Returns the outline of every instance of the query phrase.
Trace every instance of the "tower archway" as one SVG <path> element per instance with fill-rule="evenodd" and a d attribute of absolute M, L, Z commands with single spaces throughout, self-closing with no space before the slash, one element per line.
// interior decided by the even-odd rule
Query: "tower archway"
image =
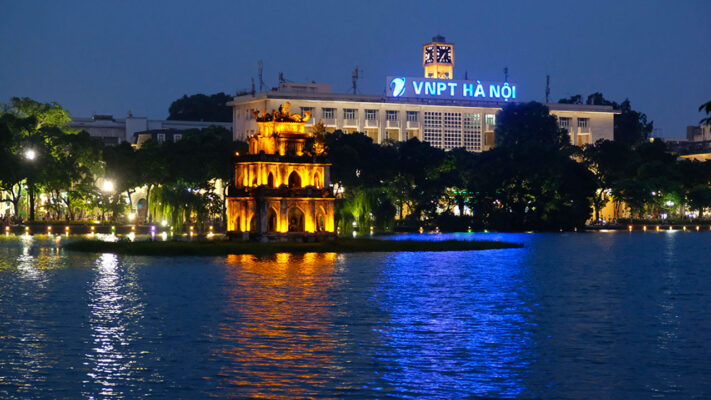
<path fill-rule="evenodd" d="M 268 176 L 267 183 L 267 184 L 269 188 L 273 188 L 275 187 L 274 182 L 274 177 L 272 172 L 270 172 Z"/>
<path fill-rule="evenodd" d="M 274 208 L 270 207 L 267 213 L 267 232 L 274 233 L 272 232 L 277 232 L 278 224 L 278 219 L 277 214 Z"/>
<path fill-rule="evenodd" d="M 289 209 L 287 216 L 288 224 L 288 232 L 304 232 L 304 213 L 297 207 L 293 207 Z"/>
<path fill-rule="evenodd" d="M 292 171 L 288 179 L 288 187 L 291 188 L 299 188 L 302 186 L 301 183 L 301 178 L 297 171 Z"/>

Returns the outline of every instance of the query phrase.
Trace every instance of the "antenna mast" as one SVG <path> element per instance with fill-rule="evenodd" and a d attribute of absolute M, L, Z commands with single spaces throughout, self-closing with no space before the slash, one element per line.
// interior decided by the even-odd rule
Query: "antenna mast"
<path fill-rule="evenodd" d="M 508 82 L 508 67 L 504 67 L 504 73 L 505 77 L 504 82 Z"/>
<path fill-rule="evenodd" d="M 255 91 L 255 82 L 253 77 L 251 77 L 251 93 L 254 97 Z"/>
<path fill-rule="evenodd" d="M 260 92 L 264 91 L 264 87 L 266 86 L 263 80 L 263 61 L 259 60 L 257 64 L 258 74 L 259 86 L 259 90 Z"/>
<path fill-rule="evenodd" d="M 359 70 L 358 66 L 356 66 L 352 74 L 352 86 L 353 94 L 357 94 L 357 81 L 359 78 Z"/>
<path fill-rule="evenodd" d="M 545 102 L 548 103 L 549 103 L 550 88 L 550 75 L 547 75 L 546 78 L 546 83 L 545 98 Z"/>

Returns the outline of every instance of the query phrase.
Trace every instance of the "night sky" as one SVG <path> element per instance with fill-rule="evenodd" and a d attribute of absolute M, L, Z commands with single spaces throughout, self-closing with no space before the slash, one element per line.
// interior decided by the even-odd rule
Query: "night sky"
<path fill-rule="evenodd" d="M 266 85 L 277 85 L 279 71 L 289 80 L 331 83 L 333 92 L 345 92 L 351 88 L 351 72 L 357 64 L 363 72 L 358 91 L 365 94 L 383 94 L 387 75 L 422 76 L 421 46 L 439 32 L 455 45 L 455 79 L 464 79 L 465 69 L 472 80 L 503 81 L 503 66 L 509 67 L 510 81 L 517 83 L 519 100 L 544 100 L 545 76 L 551 74 L 551 100 L 599 91 L 617 102 L 629 96 L 633 107 L 655 121 L 656 136 L 684 137 L 686 125 L 697 125 L 702 116 L 697 107 L 711 98 L 711 1 L 658 2 L 654 1 L 526 1 L 398 2 L 381 0 L 344 2 L 140 1 L 57 1 L 3 1 L 0 14 L 0 103 L 14 96 L 26 96 L 42 102 L 57 101 L 75 116 L 90 116 L 95 113 L 125 117 L 128 111 L 154 119 L 166 119 L 170 103 L 184 94 L 247 91 L 252 76 L 256 78 L 257 60 L 263 60 Z"/>

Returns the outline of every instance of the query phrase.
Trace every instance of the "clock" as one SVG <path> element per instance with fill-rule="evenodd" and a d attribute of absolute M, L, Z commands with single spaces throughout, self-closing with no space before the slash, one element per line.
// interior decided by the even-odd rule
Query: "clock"
<path fill-rule="evenodd" d="M 434 62 L 435 61 L 434 56 L 434 46 L 428 46 L 425 48 L 424 57 L 424 63 L 426 64 L 430 64 Z"/>
<path fill-rule="evenodd" d="M 440 63 L 447 64 L 451 64 L 452 62 L 452 48 L 449 46 L 437 46 L 437 62 Z"/>

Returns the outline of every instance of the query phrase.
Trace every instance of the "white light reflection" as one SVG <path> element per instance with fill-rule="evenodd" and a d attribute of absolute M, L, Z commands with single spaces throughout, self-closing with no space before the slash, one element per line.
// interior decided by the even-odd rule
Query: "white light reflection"
<path fill-rule="evenodd" d="M 86 391 L 87 385 L 91 386 L 90 393 L 106 396 L 117 395 L 115 387 L 124 377 L 129 366 L 130 360 L 123 351 L 129 343 L 126 336 L 122 295 L 123 283 L 119 273 L 119 264 L 116 254 L 102 254 L 97 261 L 97 273 L 95 281 L 90 290 L 91 302 L 89 306 L 90 312 L 91 337 L 93 344 L 92 352 L 85 355 L 86 359 L 85 364 L 91 369 L 87 374 L 90 379 L 84 381 L 85 389 L 84 394 L 93 397 Z"/>

